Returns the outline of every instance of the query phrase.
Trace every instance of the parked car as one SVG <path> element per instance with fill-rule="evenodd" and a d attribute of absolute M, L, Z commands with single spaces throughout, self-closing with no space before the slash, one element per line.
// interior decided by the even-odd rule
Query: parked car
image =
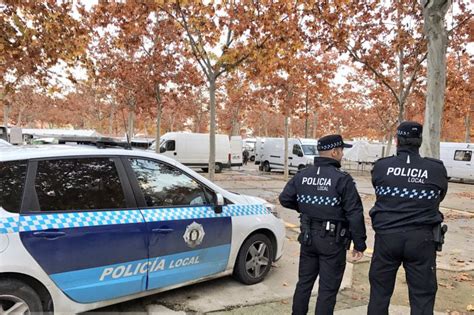
<path fill-rule="evenodd" d="M 259 198 L 231 193 L 221 188 L 175 160 L 150 151 L 63 145 L 45 145 L 34 147 L 17 147 L 3 148 L 0 157 L 0 310 L 8 314 L 18 307 L 26 314 L 30 312 L 82 312 L 205 280 L 232 274 L 245 285 L 261 282 L 270 270 L 272 263 L 281 257 L 285 232 L 284 224 L 278 216 L 274 206 Z"/>

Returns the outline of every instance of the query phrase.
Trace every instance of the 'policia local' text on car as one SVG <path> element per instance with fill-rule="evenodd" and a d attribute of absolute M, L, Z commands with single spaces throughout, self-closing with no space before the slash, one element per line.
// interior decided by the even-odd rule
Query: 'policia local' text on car
<path fill-rule="evenodd" d="M 221 276 L 232 274 L 244 284 L 261 282 L 271 268 L 271 263 L 281 257 L 285 232 L 282 220 L 278 218 L 273 206 L 258 198 L 230 193 L 172 159 L 150 152 L 63 145 L 54 146 L 2 148 L 0 156 L 0 312 L 18 310 L 23 313 L 49 311 L 81 312 Z"/>

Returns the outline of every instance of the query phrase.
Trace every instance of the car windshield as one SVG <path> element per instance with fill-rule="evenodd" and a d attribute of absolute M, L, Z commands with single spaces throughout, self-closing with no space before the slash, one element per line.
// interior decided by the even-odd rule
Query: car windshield
<path fill-rule="evenodd" d="M 302 148 L 305 155 L 317 155 L 317 146 L 315 145 L 302 145 Z"/>

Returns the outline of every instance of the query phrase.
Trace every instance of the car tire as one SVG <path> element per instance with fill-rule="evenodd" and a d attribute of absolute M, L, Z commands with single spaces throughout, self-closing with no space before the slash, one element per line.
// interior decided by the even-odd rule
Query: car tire
<path fill-rule="evenodd" d="M 244 284 L 250 285 L 258 283 L 262 281 L 268 273 L 270 271 L 273 260 L 273 247 L 271 242 L 268 237 L 262 234 L 255 234 L 246 240 L 241 247 L 238 254 L 233 274 L 236 279 Z"/>
<path fill-rule="evenodd" d="M 223 168 L 222 165 L 223 164 L 217 163 L 215 165 L 215 173 L 221 173 Z"/>
<path fill-rule="evenodd" d="M 306 167 L 307 166 L 302 164 L 298 166 L 298 171 L 300 171 L 306 168 Z"/>
<path fill-rule="evenodd" d="M 265 161 L 263 165 L 263 171 L 266 172 L 270 172 L 271 170 L 271 169 L 270 165 L 268 161 Z"/>
<path fill-rule="evenodd" d="M 30 286 L 23 282 L 15 279 L 5 279 L 0 281 L 0 313 L 12 311 L 16 308 L 13 314 L 22 314 L 43 313 L 43 307 L 39 295 Z"/>

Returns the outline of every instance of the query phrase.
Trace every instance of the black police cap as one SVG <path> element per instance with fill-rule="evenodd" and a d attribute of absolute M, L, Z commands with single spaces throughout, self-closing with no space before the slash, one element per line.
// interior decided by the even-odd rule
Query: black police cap
<path fill-rule="evenodd" d="M 422 125 L 416 122 L 410 121 L 405 121 L 400 124 L 397 129 L 397 136 L 405 138 L 421 138 L 422 136 L 422 132 L 423 128 Z"/>
<path fill-rule="evenodd" d="M 350 148 L 353 146 L 352 145 L 344 143 L 341 135 L 328 135 L 319 139 L 318 142 L 317 147 L 318 151 L 324 151 L 329 150 L 340 147 L 346 148 Z"/>

